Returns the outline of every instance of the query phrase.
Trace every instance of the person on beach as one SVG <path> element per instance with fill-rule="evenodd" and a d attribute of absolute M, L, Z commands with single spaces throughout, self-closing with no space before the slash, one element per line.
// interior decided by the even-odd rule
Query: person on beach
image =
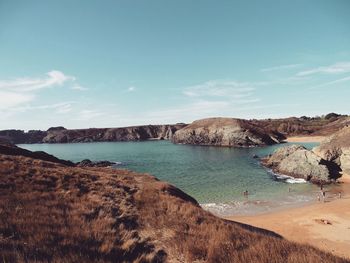
<path fill-rule="evenodd" d="M 338 194 L 339 199 L 343 198 L 342 197 L 342 193 L 340 191 Z"/>
<path fill-rule="evenodd" d="M 327 192 L 323 191 L 322 190 L 323 202 L 325 202 L 326 194 L 326 193 Z"/>
<path fill-rule="evenodd" d="M 248 195 L 248 190 L 247 190 L 243 192 L 243 194 L 247 199 Z"/>
<path fill-rule="evenodd" d="M 320 194 L 317 195 L 318 202 L 320 202 Z"/>

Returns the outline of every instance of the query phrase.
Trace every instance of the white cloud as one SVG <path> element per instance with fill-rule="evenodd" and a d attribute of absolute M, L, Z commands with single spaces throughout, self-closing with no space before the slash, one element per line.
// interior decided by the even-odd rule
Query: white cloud
<path fill-rule="evenodd" d="M 312 69 L 307 70 L 297 73 L 297 76 L 304 76 L 322 73 L 325 74 L 334 74 L 349 73 L 350 71 L 350 62 L 338 62 L 332 65 L 319 67 Z"/>
<path fill-rule="evenodd" d="M 19 78 L 11 80 L 0 80 L 0 89 L 4 90 L 22 92 L 27 92 L 55 86 L 59 86 L 63 85 L 68 80 L 74 81 L 75 79 L 74 77 L 68 76 L 60 71 L 54 70 L 47 73 L 47 77 L 43 78 Z"/>
<path fill-rule="evenodd" d="M 75 85 L 70 88 L 73 90 L 84 91 L 88 90 L 88 88 L 80 86 L 81 85 Z"/>
<path fill-rule="evenodd" d="M 350 77 L 346 77 L 332 81 L 327 82 L 316 86 L 312 88 L 309 89 L 316 89 L 331 85 L 332 85 L 345 82 L 350 81 Z"/>
<path fill-rule="evenodd" d="M 133 86 L 129 86 L 131 87 L 128 87 L 127 91 L 130 92 L 131 92 L 135 91 L 135 87 Z"/>
<path fill-rule="evenodd" d="M 73 101 L 68 101 L 70 102 L 64 102 L 52 104 L 38 105 L 32 106 L 34 105 L 28 105 L 16 107 L 8 109 L 9 112 L 24 112 L 34 110 L 41 110 L 54 109 L 56 113 L 67 113 L 71 111 L 72 109 L 72 104 L 77 103 Z"/>
<path fill-rule="evenodd" d="M 36 96 L 42 89 L 55 87 L 59 86 L 63 86 L 66 82 L 70 82 L 75 83 L 75 77 L 66 75 L 60 71 L 52 70 L 46 74 L 46 77 L 38 78 L 18 78 L 10 80 L 0 80 L 0 109 L 4 111 L 13 112 L 19 112 L 28 110 L 39 109 L 55 109 L 57 113 L 66 113 L 70 111 L 72 105 L 65 103 L 60 103 L 49 105 L 32 106 L 30 105 L 22 106 L 35 100 Z M 79 87 L 80 90 L 85 89 L 77 84 L 73 87 Z"/>
<path fill-rule="evenodd" d="M 34 98 L 35 97 L 31 94 L 21 94 L 13 92 L 4 91 L 0 91 L 0 110 L 6 110 L 10 108 L 18 106 L 21 104 L 29 102 L 33 100 Z"/>
<path fill-rule="evenodd" d="M 80 120 L 85 121 L 93 119 L 100 116 L 104 115 L 105 114 L 101 112 L 96 110 L 81 110 L 78 114 L 78 115 L 77 119 Z"/>
<path fill-rule="evenodd" d="M 264 68 L 260 70 L 262 72 L 266 72 L 278 70 L 290 69 L 295 68 L 302 66 L 302 64 L 290 64 L 286 65 L 281 65 L 272 67 Z"/>
<path fill-rule="evenodd" d="M 213 115 L 218 115 L 223 112 L 230 108 L 230 103 L 226 101 L 214 101 L 200 100 L 181 107 L 172 108 L 163 110 L 158 110 L 154 112 L 147 113 L 147 119 L 154 121 L 152 122 L 157 122 L 161 123 L 167 120 L 170 122 L 178 122 L 185 119 L 188 121 L 188 118 L 195 119 L 202 118 L 206 117 L 210 115 L 215 116 Z"/>
<path fill-rule="evenodd" d="M 256 86 L 265 84 L 263 82 L 255 83 L 246 82 L 228 81 L 212 80 L 201 84 L 188 87 L 184 89 L 183 94 L 189 97 L 203 97 L 207 96 L 212 97 L 222 97 L 234 99 L 246 98 L 247 97 L 252 96 Z"/>

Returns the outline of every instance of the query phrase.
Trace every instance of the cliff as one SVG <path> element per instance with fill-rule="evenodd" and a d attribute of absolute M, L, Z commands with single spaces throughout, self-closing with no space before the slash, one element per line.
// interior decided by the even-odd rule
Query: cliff
<path fill-rule="evenodd" d="M 333 162 L 340 166 L 344 173 L 350 174 L 350 127 L 345 127 L 340 130 L 322 142 L 319 146 L 312 150 L 326 160 Z"/>
<path fill-rule="evenodd" d="M 175 187 L 146 174 L 139 174 L 124 170 L 117 170 L 109 168 L 90 168 L 70 167 L 65 165 L 17 155 L 0 154 L 0 258 L 5 262 L 238 262 L 285 262 L 289 263 L 312 262 L 327 262 L 340 263 L 349 261 L 334 256 L 306 245 L 301 245 L 287 241 L 271 232 L 239 223 L 231 222 L 218 218 L 200 208 L 195 200 Z"/>
<path fill-rule="evenodd" d="M 205 145 L 240 147 L 245 147 L 266 145 L 270 145 L 281 142 L 285 137 L 280 133 L 272 131 L 268 131 L 257 124 L 247 120 L 228 118 L 209 118 L 207 119 L 198 120 L 176 132 L 172 139 L 173 142 L 182 144 Z"/>
<path fill-rule="evenodd" d="M 227 118 L 210 118 L 206 120 L 210 121 L 222 119 L 222 121 L 216 125 L 209 127 L 211 124 L 204 124 L 202 119 L 197 121 L 193 124 L 198 126 L 202 122 L 204 127 L 217 130 L 220 134 L 214 135 L 210 131 L 206 136 L 206 132 L 202 131 L 199 133 L 208 137 L 202 139 L 197 136 L 191 136 L 185 134 L 192 129 L 191 127 L 186 129 L 187 124 L 163 125 L 150 125 L 115 128 L 66 129 L 62 126 L 49 128 L 47 131 L 33 130 L 26 132 L 19 130 L 4 130 L 0 131 L 0 139 L 9 141 L 16 144 L 27 143 L 58 143 L 114 141 L 135 141 L 159 139 L 171 140 L 175 132 L 184 128 L 183 132 L 179 132 L 177 138 L 173 140 L 174 142 L 206 145 L 242 145 L 247 146 L 272 144 L 280 141 L 289 136 L 321 135 L 326 136 L 331 134 L 350 124 L 350 117 L 336 114 L 329 114 L 324 117 L 316 117 L 312 118 L 308 117 L 276 119 L 252 120 L 243 120 Z M 242 126 L 241 134 L 232 134 L 233 137 L 245 136 L 244 132 L 247 131 L 248 140 L 241 138 L 237 140 L 233 138 L 229 139 L 228 128 L 232 132 L 237 132 L 238 126 Z M 231 120 L 232 124 L 228 124 L 226 120 Z M 222 143 L 220 137 L 227 141 Z M 189 136 L 189 139 L 184 138 Z"/>
<path fill-rule="evenodd" d="M 177 124 L 173 125 L 155 125 L 137 126 L 118 128 L 101 128 L 79 129 L 66 129 L 63 127 L 53 127 L 45 131 L 30 131 L 26 132 L 19 130 L 6 130 L 0 131 L 0 138 L 16 144 L 27 143 L 63 143 L 86 142 L 118 141 L 137 141 L 155 139 L 162 139 L 169 140 L 175 132 L 185 126 L 185 124 Z"/>
<path fill-rule="evenodd" d="M 345 115 L 329 114 L 324 117 L 308 117 L 304 116 L 299 118 L 294 117 L 288 118 L 276 119 L 254 120 L 250 120 L 254 123 L 260 127 L 268 131 L 272 131 L 281 133 L 287 137 L 292 136 L 305 136 L 309 135 L 316 136 L 328 136 L 344 127 L 350 123 L 350 117 Z"/>

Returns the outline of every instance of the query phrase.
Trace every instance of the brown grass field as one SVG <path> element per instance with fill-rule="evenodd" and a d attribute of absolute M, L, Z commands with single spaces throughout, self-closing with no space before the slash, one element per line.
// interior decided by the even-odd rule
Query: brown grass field
<path fill-rule="evenodd" d="M 72 167 L 21 156 L 0 155 L 0 262 L 7 262 L 287 262 L 291 263 L 350 262 L 345 259 L 337 257 L 312 247 L 291 242 L 286 240 L 272 232 L 239 223 L 227 221 L 216 217 L 200 208 L 195 200 L 178 189 L 147 174 L 139 174 L 128 171 L 109 168 L 84 168 Z"/>

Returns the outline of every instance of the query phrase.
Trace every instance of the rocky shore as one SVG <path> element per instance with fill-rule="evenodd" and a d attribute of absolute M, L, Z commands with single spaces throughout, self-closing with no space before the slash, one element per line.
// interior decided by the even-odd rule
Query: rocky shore
<path fill-rule="evenodd" d="M 278 149 L 271 155 L 262 158 L 262 164 L 271 169 L 276 173 L 287 175 L 297 178 L 301 178 L 314 183 L 328 183 L 340 178 L 342 173 L 350 174 L 350 127 L 346 126 L 332 135 L 324 139 L 319 146 L 311 150 L 308 150 L 302 146 L 294 145 Z"/>
<path fill-rule="evenodd" d="M 340 173 L 341 169 L 337 164 L 333 163 L 322 158 L 313 152 L 300 145 L 291 145 L 293 146 L 288 146 L 277 149 L 273 154 L 263 158 L 261 161 L 263 165 L 273 170 L 273 172 L 289 176 L 296 178 L 301 178 L 316 184 L 323 184 L 328 183 L 337 179 L 341 176 Z"/>
<path fill-rule="evenodd" d="M 313 151 L 326 160 L 333 162 L 340 166 L 340 167 L 344 173 L 350 174 L 350 127 L 348 126 L 340 130 L 333 135 L 329 137 L 325 140 L 318 146 Z"/>

